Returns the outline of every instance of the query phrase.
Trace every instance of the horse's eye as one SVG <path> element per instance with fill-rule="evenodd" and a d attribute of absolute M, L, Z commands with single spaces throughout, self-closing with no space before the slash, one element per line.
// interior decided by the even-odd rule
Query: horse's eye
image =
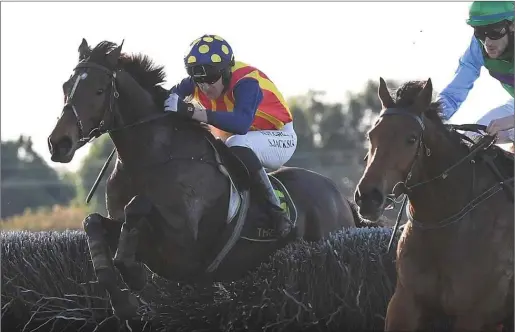
<path fill-rule="evenodd" d="M 418 136 L 416 135 L 412 135 L 407 139 L 407 143 L 409 144 L 413 144 L 417 142 L 418 138 Z"/>
<path fill-rule="evenodd" d="M 100 88 L 102 89 L 98 89 L 97 91 L 97 95 L 99 95 L 103 93 L 104 93 L 104 89 Z"/>

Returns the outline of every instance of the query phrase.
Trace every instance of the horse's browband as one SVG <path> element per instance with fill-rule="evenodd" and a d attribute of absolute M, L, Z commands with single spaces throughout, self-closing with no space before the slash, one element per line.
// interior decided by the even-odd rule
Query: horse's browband
<path fill-rule="evenodd" d="M 423 130 L 425 130 L 425 126 L 421 117 L 413 114 L 408 111 L 408 110 L 401 108 L 386 108 L 380 115 L 380 117 L 387 115 L 402 115 L 410 117 L 414 119 L 418 122 L 422 129 Z"/>
<path fill-rule="evenodd" d="M 103 66 L 99 65 L 95 63 L 89 62 L 82 62 L 78 64 L 74 69 L 75 70 L 79 68 L 93 68 L 101 70 L 108 74 L 110 76 L 111 76 L 115 75 L 115 71 L 110 70 L 107 68 Z"/>

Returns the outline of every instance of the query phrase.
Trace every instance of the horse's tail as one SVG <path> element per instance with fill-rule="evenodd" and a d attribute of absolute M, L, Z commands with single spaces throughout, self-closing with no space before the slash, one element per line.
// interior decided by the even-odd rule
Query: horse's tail
<path fill-rule="evenodd" d="M 383 227 L 384 225 L 382 221 L 380 221 L 374 222 L 363 219 L 360 215 L 358 211 L 358 207 L 356 203 L 355 203 L 351 200 L 347 198 L 346 199 L 348 202 L 351 209 L 355 224 L 357 228 L 372 227 Z"/>

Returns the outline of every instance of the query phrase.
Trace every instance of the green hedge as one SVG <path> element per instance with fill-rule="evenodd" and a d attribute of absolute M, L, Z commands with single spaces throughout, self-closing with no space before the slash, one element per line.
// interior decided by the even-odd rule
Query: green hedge
<path fill-rule="evenodd" d="M 144 302 L 140 309 L 142 321 L 129 322 L 133 330 L 166 331 L 218 330 L 229 331 L 341 331 L 382 330 L 386 306 L 395 286 L 394 250 L 386 255 L 386 249 L 391 233 L 391 228 L 364 228 L 339 232 L 320 243 L 295 243 L 278 252 L 267 262 L 243 279 L 232 283 L 216 283 L 209 287 L 182 286 L 150 274 L 151 283 L 139 294 Z M 113 331 L 118 325 L 104 293 L 96 285 L 85 236 L 81 231 L 60 232 L 2 232 L 2 326 L 20 329 L 27 324 L 28 331 L 45 323 L 38 331 L 49 330 L 91 331 L 100 323 L 98 330 Z"/>

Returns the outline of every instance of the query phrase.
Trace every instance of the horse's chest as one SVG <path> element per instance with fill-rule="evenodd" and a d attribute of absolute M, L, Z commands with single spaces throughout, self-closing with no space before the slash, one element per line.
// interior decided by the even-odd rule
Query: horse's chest
<path fill-rule="evenodd" d="M 492 233 L 484 240 L 476 239 L 475 246 L 466 245 L 467 241 L 461 241 L 455 237 L 454 240 L 441 238 L 436 243 L 429 237 L 408 236 L 402 239 L 402 247 L 399 252 L 398 267 L 398 277 L 405 288 L 428 305 L 440 307 L 449 313 L 455 313 L 465 307 L 479 301 L 488 302 L 500 301 L 499 293 L 492 294 L 492 290 L 508 288 L 508 280 L 514 276 L 506 273 L 506 266 L 511 265 L 511 272 L 513 268 L 513 252 L 488 250 Z M 493 242 L 506 242 L 502 235 L 501 239 L 495 238 Z M 485 293 L 492 295 L 485 299 Z M 464 238 L 470 239 L 472 234 Z"/>
<path fill-rule="evenodd" d="M 455 307 L 455 303 L 469 302 L 472 296 L 473 291 L 470 290 L 471 282 L 478 275 L 467 267 L 460 264 L 459 262 L 449 258 L 441 258 L 437 259 L 433 256 L 427 255 L 423 255 L 415 256 L 407 255 L 399 260 L 399 276 L 404 287 L 410 291 L 420 301 L 429 306 L 442 307 L 447 311 Z"/>
<path fill-rule="evenodd" d="M 398 277 L 404 288 L 408 290 L 420 298 L 425 298 L 426 301 L 432 302 L 436 301 L 436 295 L 438 288 L 438 282 L 439 278 L 437 270 L 435 270 L 430 258 L 423 254 L 418 255 L 405 246 L 401 251 L 397 262 L 398 268 Z"/>

